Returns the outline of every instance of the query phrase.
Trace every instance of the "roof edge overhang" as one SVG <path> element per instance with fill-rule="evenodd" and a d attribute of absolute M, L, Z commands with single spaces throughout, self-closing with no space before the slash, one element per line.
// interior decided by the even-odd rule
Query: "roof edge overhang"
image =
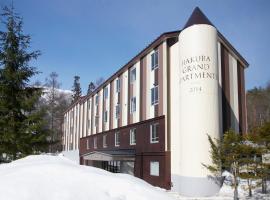
<path fill-rule="evenodd" d="M 108 152 L 102 151 L 94 151 L 87 153 L 86 153 L 80 156 L 82 157 L 86 160 L 103 161 L 134 161 L 135 159 L 135 152 L 134 154 L 130 154 L 118 153 L 119 151 L 115 150 L 117 151 L 109 151 L 111 152 L 115 152 L 115 154 L 112 154 Z M 123 152 L 122 150 L 121 152 Z"/>
<path fill-rule="evenodd" d="M 226 36 L 223 36 L 218 30 L 218 38 L 219 40 L 229 51 L 230 52 L 237 58 L 238 58 L 239 61 L 243 66 L 245 68 L 249 67 L 249 63 L 246 60 L 233 46 L 225 37 Z"/>

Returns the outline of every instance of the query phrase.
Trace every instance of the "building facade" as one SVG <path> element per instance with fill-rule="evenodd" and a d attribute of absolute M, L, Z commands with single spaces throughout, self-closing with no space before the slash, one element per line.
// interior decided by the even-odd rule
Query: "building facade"
<path fill-rule="evenodd" d="M 68 108 L 64 114 L 63 133 L 63 147 L 65 151 L 80 150 L 80 164 L 102 168 L 109 171 L 127 173 L 143 179 L 154 185 L 179 192 L 184 195 L 193 196 L 206 196 L 214 194 L 219 190 L 219 185 L 210 178 L 211 174 L 201 165 L 212 163 L 209 152 L 210 146 L 206 135 L 219 139 L 226 130 L 232 129 L 240 133 L 246 133 L 246 108 L 244 70 L 249 64 L 235 49 L 197 7 L 181 31 L 167 32 L 161 35 L 89 95 L 82 97 Z"/>

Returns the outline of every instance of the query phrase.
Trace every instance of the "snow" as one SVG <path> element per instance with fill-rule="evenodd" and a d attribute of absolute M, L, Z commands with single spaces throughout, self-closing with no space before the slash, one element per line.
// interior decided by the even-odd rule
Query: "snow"
<path fill-rule="evenodd" d="M 224 171 L 221 175 L 225 177 L 225 180 L 219 192 L 219 193 L 214 196 L 210 197 L 195 197 L 197 198 L 191 197 L 186 197 L 182 196 L 179 194 L 175 193 L 171 193 L 171 195 L 178 199 L 185 200 L 232 200 L 233 198 L 234 191 L 230 184 L 230 181 L 227 181 L 232 179 L 232 174 L 227 171 Z M 248 197 L 248 191 L 246 187 L 246 185 L 247 185 L 245 180 L 240 180 L 239 186 L 238 188 L 238 192 L 240 200 L 244 199 L 253 200 L 268 200 L 270 199 L 270 195 L 269 193 L 270 191 L 268 191 L 268 194 L 262 194 L 261 191 L 261 187 L 257 187 L 254 191 L 254 189 L 252 190 L 253 194 L 253 196 L 252 197 Z M 268 185 L 270 184 L 269 182 Z"/>
<path fill-rule="evenodd" d="M 87 166 L 83 166 L 67 158 L 61 154 L 57 156 L 47 155 L 38 155 L 26 157 L 8 164 L 0 164 L 0 200 L 88 200 L 171 200 L 175 199 L 204 200 L 229 200 L 233 199 L 233 190 L 228 181 L 225 181 L 219 193 L 212 197 L 185 197 L 178 194 L 155 187 L 138 178 L 124 174 L 114 174 L 101 169 Z M 248 192 L 243 187 L 247 184 L 242 179 L 239 186 L 239 193 L 240 199 L 248 199 L 252 200 L 259 199 L 265 200 L 270 199 L 270 194 L 261 194 L 260 187 L 255 188 L 253 198 L 248 198 Z M 228 180 L 232 175 L 228 172 L 224 172 L 223 175 Z"/>
<path fill-rule="evenodd" d="M 79 154 L 79 150 L 71 150 L 67 151 L 62 151 L 61 154 L 65 157 L 71 160 L 77 162 L 75 163 L 79 164 L 79 159 L 80 161 Z"/>
<path fill-rule="evenodd" d="M 108 172 L 104 170 L 92 167 L 79 165 L 72 161 L 60 155 L 58 156 L 40 155 L 26 157 L 8 164 L 4 164 L 0 165 L 0 199 L 7 200 L 75 200 L 150 200 L 169 200 L 174 199 L 173 197 L 160 188 L 154 187 L 142 180 L 132 176 L 124 174 L 116 174 Z"/>

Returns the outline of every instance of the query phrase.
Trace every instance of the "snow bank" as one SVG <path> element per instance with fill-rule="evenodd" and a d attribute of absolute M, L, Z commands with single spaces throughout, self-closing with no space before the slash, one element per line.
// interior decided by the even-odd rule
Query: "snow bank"
<path fill-rule="evenodd" d="M 77 163 L 78 165 L 79 163 L 79 159 L 80 161 L 79 154 L 79 150 L 73 150 L 71 151 L 62 151 L 61 154 L 65 157 Z"/>
<path fill-rule="evenodd" d="M 0 165 L 0 199 L 7 200 L 93 200 L 169 200 L 173 198 L 170 195 L 159 188 L 154 187 L 142 180 L 129 175 L 121 174 L 115 174 L 99 169 L 92 167 L 78 165 L 62 156 L 37 155 L 39 156 L 30 156 L 13 162 L 8 164 L 4 164 Z"/>
<path fill-rule="evenodd" d="M 227 171 L 226 171 L 221 174 L 225 177 L 225 180 L 219 192 L 215 196 L 209 197 L 186 197 L 174 192 L 170 192 L 171 195 L 180 200 L 232 200 L 233 198 L 234 191 L 230 184 L 230 180 L 233 178 L 231 173 L 230 173 Z M 238 192 L 240 200 L 269 200 L 270 198 L 270 194 L 263 194 L 261 193 L 261 189 L 262 188 L 258 187 L 251 192 L 253 192 L 253 196 L 252 197 L 248 197 L 248 193 L 247 189 L 244 189 L 246 185 L 246 181 L 244 180 L 240 180 L 239 186 L 238 188 Z M 268 183 L 269 185 L 270 183 L 270 182 Z"/>

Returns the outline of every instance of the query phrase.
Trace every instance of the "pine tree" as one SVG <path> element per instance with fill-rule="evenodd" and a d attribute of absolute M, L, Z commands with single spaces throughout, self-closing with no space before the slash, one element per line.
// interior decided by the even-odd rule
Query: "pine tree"
<path fill-rule="evenodd" d="M 74 76 L 74 81 L 72 91 L 73 93 L 72 98 L 72 102 L 74 102 L 80 98 L 82 91 L 81 93 L 80 81 L 79 83 L 80 77 L 78 76 Z"/>
<path fill-rule="evenodd" d="M 103 83 L 104 83 L 105 79 L 103 77 L 99 77 L 95 82 L 95 86 L 98 87 Z"/>
<path fill-rule="evenodd" d="M 88 86 L 87 94 L 88 94 L 92 93 L 95 89 L 96 88 L 94 83 L 92 82 L 90 82 Z"/>
<path fill-rule="evenodd" d="M 211 152 L 212 164 L 210 165 L 203 164 L 204 168 L 205 167 L 218 179 L 222 170 L 225 169 L 229 170 L 232 174 L 233 176 L 233 180 L 232 178 L 231 183 L 234 189 L 234 199 L 237 200 L 238 198 L 238 188 L 240 172 L 241 162 L 242 157 L 241 146 L 243 141 L 242 136 L 238 134 L 231 130 L 226 132 L 225 131 L 223 139 L 221 140 L 214 139 L 209 136 L 208 135 L 208 139 L 210 143 L 211 148 Z"/>
<path fill-rule="evenodd" d="M 23 156 L 39 152 L 44 150 L 48 144 L 47 139 L 47 133 L 43 119 L 44 111 L 39 108 L 37 103 L 42 93 L 41 88 L 33 87 L 29 84 L 30 78 L 38 73 L 35 67 L 29 66 L 30 61 L 37 58 L 41 53 L 38 51 L 29 52 L 30 40 L 30 35 L 24 35 L 22 29 L 22 19 L 14 12 L 14 8 L 4 7 L 3 10 L 2 19 L 5 29 L 0 31 L 0 153 L 2 162 L 13 160 Z"/>
<path fill-rule="evenodd" d="M 261 159 L 256 171 L 257 175 L 261 180 L 262 189 L 262 193 L 267 193 L 267 182 L 270 178 L 270 122 L 267 122 L 260 126 L 253 129 L 252 132 L 249 137 L 250 141 L 257 145 L 257 154 L 260 155 Z"/>
<path fill-rule="evenodd" d="M 256 144 L 251 142 L 249 135 L 245 135 L 247 136 L 243 137 L 243 142 L 240 146 L 241 158 L 239 164 L 240 162 L 240 167 L 239 176 L 240 178 L 246 180 L 248 192 L 249 192 L 249 197 L 253 196 L 252 195 L 252 188 L 253 190 L 257 186 L 254 182 L 254 181 L 259 179 L 258 172 L 258 170 L 260 163 L 259 159 L 257 159 L 257 156 L 260 151 L 260 148 Z"/>

